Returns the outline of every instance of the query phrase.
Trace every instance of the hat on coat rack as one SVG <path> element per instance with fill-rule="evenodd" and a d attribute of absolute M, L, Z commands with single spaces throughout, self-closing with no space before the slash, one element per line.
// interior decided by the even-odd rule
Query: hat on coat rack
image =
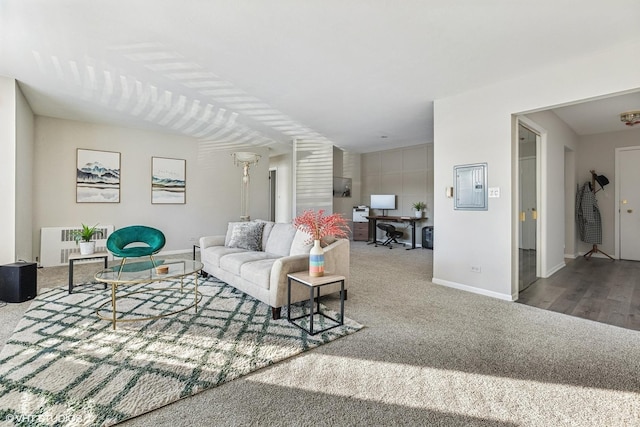
<path fill-rule="evenodd" d="M 602 175 L 599 175 L 595 177 L 596 182 L 597 181 L 600 186 L 603 191 L 605 186 L 610 183 L 606 176 Z"/>

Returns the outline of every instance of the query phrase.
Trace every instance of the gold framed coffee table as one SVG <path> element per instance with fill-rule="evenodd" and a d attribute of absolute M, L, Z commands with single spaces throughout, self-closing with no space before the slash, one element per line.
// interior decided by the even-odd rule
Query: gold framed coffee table
<path fill-rule="evenodd" d="M 96 310 L 96 314 L 100 319 L 112 321 L 112 328 L 116 330 L 116 324 L 120 322 L 127 322 L 152 320 L 176 314 L 194 307 L 197 313 L 197 304 L 202 299 L 202 295 L 198 290 L 198 279 L 199 273 L 203 267 L 203 263 L 193 260 L 169 259 L 167 260 L 156 260 L 155 267 L 150 261 L 130 263 L 123 266 L 119 265 L 104 269 L 95 274 L 95 280 L 111 286 L 111 298 L 99 306 Z M 194 275 L 193 304 L 173 311 L 169 311 L 160 315 L 146 317 L 126 318 L 117 318 L 117 300 L 136 294 L 173 289 L 172 287 L 152 288 L 118 295 L 117 291 L 119 287 L 135 285 L 144 285 L 166 281 L 180 281 L 180 291 L 184 292 L 183 279 L 192 274 Z M 100 314 L 101 310 L 111 303 L 111 315 L 107 317 Z M 168 267 L 167 273 L 160 272 L 156 267 Z"/>

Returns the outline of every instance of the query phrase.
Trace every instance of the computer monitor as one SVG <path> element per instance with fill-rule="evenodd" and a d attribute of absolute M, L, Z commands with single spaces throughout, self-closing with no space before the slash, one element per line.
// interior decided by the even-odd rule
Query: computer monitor
<path fill-rule="evenodd" d="M 372 194 L 371 196 L 370 207 L 373 209 L 383 209 L 383 215 L 386 215 L 386 210 L 392 209 L 396 209 L 396 195 L 376 195 Z"/>

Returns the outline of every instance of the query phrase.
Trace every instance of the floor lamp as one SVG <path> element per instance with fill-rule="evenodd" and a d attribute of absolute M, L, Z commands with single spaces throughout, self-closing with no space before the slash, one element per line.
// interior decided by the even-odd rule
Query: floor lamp
<path fill-rule="evenodd" d="M 241 187 L 241 214 L 240 219 L 243 221 L 250 221 L 249 208 L 249 188 L 250 182 L 249 169 L 251 165 L 257 164 L 261 156 L 259 154 L 251 152 L 234 152 L 232 155 L 235 165 L 243 167 L 243 171 Z"/>

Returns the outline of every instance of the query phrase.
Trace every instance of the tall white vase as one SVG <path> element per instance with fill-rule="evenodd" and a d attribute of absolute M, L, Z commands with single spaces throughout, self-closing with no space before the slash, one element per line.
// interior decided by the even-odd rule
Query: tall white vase
<path fill-rule="evenodd" d="M 314 240 L 314 246 L 310 249 L 309 268 L 309 275 L 312 277 L 320 277 L 324 275 L 324 251 L 320 244 L 320 240 Z"/>

